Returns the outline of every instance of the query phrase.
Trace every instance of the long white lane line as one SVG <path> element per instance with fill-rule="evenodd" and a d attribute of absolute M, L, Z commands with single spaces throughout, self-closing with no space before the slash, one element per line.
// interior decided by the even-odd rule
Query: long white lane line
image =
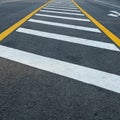
<path fill-rule="evenodd" d="M 58 7 L 49 6 L 44 7 L 47 8 L 56 8 L 57 10 L 57 8 L 61 9 L 72 10 L 78 10 L 76 7 L 72 8 L 66 7 L 62 7 L 56 6 Z"/>
<path fill-rule="evenodd" d="M 84 16 L 84 14 L 73 13 L 69 12 L 60 12 L 56 11 L 44 10 L 40 10 L 40 12 L 53 13 L 65 14 L 74 15 L 80 16 Z"/>
<path fill-rule="evenodd" d="M 48 8 L 44 7 L 44 10 L 54 10 L 65 11 L 76 12 L 80 13 L 80 11 L 78 10 L 74 10 L 62 9 L 52 8 Z"/>
<path fill-rule="evenodd" d="M 101 31 L 100 30 L 96 28 L 86 27 L 73 25 L 60 23 L 54 22 L 45 21 L 41 20 L 31 19 L 27 20 L 30 22 L 43 24 L 55 26 L 67 28 L 75 29 L 85 31 L 93 32 L 97 33 L 101 33 Z"/>
<path fill-rule="evenodd" d="M 109 73 L 94 69 L 77 65 L 70 63 L 65 62 L 58 60 L 46 57 L 45 57 L 31 53 L 26 52 L 19 50 L 7 47 L 0 45 L 0 57 L 17 62 L 39 69 L 43 70 L 60 75 L 70 78 L 86 83 L 93 85 L 98 86 L 105 89 L 120 93 L 120 76 L 118 75 L 113 74 Z"/>
<path fill-rule="evenodd" d="M 100 48 L 114 51 L 120 51 L 114 44 L 102 42 L 91 40 L 80 38 L 70 36 L 58 34 L 45 32 L 35 30 L 24 28 L 20 28 L 16 30 L 18 32 L 32 35 L 48 38 L 53 38 L 51 39 L 62 41 L 69 42 L 73 43 L 80 44 L 88 46 Z"/>
<path fill-rule="evenodd" d="M 45 17 L 56 18 L 63 19 L 72 20 L 79 21 L 90 22 L 90 20 L 89 19 L 79 18 L 67 17 L 60 16 L 52 15 L 42 14 L 38 14 L 38 13 L 34 15 L 39 16 Z"/>

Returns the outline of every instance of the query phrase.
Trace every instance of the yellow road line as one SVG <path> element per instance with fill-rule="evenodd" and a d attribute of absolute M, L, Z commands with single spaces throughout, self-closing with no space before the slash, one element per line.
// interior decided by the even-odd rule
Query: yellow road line
<path fill-rule="evenodd" d="M 49 2 L 52 2 L 50 1 L 47 2 L 41 6 L 30 13 L 19 21 L 11 26 L 0 34 L 0 41 L 1 41 L 14 31 L 24 23 L 29 19 L 36 13 L 46 6 Z"/>
<path fill-rule="evenodd" d="M 74 5 L 85 15 L 87 16 L 85 17 L 88 17 L 91 21 L 92 22 L 104 33 L 115 43 L 119 48 L 120 46 L 120 38 L 119 38 L 109 30 L 99 22 L 88 13 L 81 7 L 80 8 L 80 4 L 79 6 L 74 0 L 71 0 Z"/>

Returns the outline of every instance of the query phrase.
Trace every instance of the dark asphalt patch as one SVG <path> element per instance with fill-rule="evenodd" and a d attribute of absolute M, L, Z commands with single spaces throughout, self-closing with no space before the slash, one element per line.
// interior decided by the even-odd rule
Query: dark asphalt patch
<path fill-rule="evenodd" d="M 40 120 L 38 119 L 47 120 L 76 120 L 80 119 L 85 120 L 108 120 L 106 119 L 113 120 L 119 120 L 120 107 L 120 95 L 112 92 L 107 91 L 98 87 L 96 87 L 76 81 L 71 79 L 56 75 L 51 73 L 36 69 L 20 64 L 10 61 L 4 59 L 0 59 L 0 99 L 0 119 L 3 120 L 11 120 L 15 119 L 20 120 Z"/>

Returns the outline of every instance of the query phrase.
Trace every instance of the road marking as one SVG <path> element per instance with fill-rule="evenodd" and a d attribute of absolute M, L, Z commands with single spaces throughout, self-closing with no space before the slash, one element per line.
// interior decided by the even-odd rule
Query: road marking
<path fill-rule="evenodd" d="M 107 89 L 108 90 L 120 93 L 120 76 L 111 73 L 105 72 L 91 68 L 86 67 L 70 63 L 58 60 L 51 58 L 38 55 L 31 53 L 26 52 L 19 50 L 7 47 L 0 45 L 0 57 L 17 62 L 26 65 L 39 69 L 46 71 L 63 76 L 74 79 L 74 80 L 78 80 L 78 81 L 93 85 L 103 88 Z"/>
<path fill-rule="evenodd" d="M 118 19 L 119 16 L 115 14 L 111 13 L 109 14 L 108 15 L 108 16 L 115 17 L 117 17 Z"/>
<path fill-rule="evenodd" d="M 52 3 L 54 4 L 49 4 L 49 6 L 65 6 L 69 7 L 67 6 L 72 7 L 70 6 L 75 7 L 73 4 L 69 3 L 68 4 L 66 3 L 58 3 L 60 4 L 56 3 Z"/>
<path fill-rule="evenodd" d="M 75 10 L 79 10 L 75 7 L 73 8 L 63 7 L 58 6 L 56 7 L 57 6 L 52 7 L 54 6 L 50 7 L 46 6 L 45 8 L 54 8 L 58 9 L 57 8 L 62 9 Z"/>
<path fill-rule="evenodd" d="M 54 18 L 64 19 L 71 20 L 79 21 L 90 22 L 90 20 L 89 19 L 79 18 L 67 17 L 59 16 L 53 15 L 41 14 L 34 14 L 37 16 L 47 17 Z"/>
<path fill-rule="evenodd" d="M 48 7 L 56 7 L 56 6 L 60 7 L 58 6 L 63 7 L 76 7 L 73 5 L 62 5 L 58 4 L 56 5 L 52 4 L 50 5 L 49 3 Z"/>
<path fill-rule="evenodd" d="M 112 11 L 112 9 L 108 15 L 109 16 L 116 17 L 120 17 L 120 13 L 116 11 Z"/>
<path fill-rule="evenodd" d="M 16 2 L 21 0 L 3 0 L 5 1 L 0 1 L 0 4 L 7 3 Z"/>
<path fill-rule="evenodd" d="M 54 10 L 58 11 L 56 10 L 65 11 L 76 12 L 80 13 L 80 11 L 78 10 L 73 10 L 63 9 L 51 8 L 46 8 L 45 6 L 44 10 Z"/>
<path fill-rule="evenodd" d="M 0 41 L 1 41 L 14 31 L 24 23 L 29 19 L 35 14 L 43 8 L 49 3 L 52 1 L 49 1 L 47 2 L 35 10 L 30 13 L 19 21 L 4 31 L 0 34 Z"/>
<path fill-rule="evenodd" d="M 18 30 L 17 28 L 17 32 L 23 33 L 31 35 L 33 35 L 42 37 L 54 39 L 54 40 L 58 40 L 68 42 L 79 44 L 89 46 L 100 48 L 110 50 L 116 51 L 120 51 L 114 44 L 102 42 L 91 40 L 80 38 L 70 36 L 58 34 L 45 32 L 41 31 L 33 30 L 25 28 L 21 28 L 21 26 Z"/>
<path fill-rule="evenodd" d="M 69 4 L 63 3 L 59 4 L 61 3 L 58 4 L 56 3 L 52 3 L 47 6 L 61 6 L 65 7 L 63 6 L 71 7 L 75 7 L 74 4 Z"/>
<path fill-rule="evenodd" d="M 110 12 L 111 12 L 119 16 L 120 16 L 120 12 L 115 11 L 111 10 Z"/>
<path fill-rule="evenodd" d="M 88 13 L 81 7 L 80 8 L 80 4 L 79 6 L 74 0 L 72 0 L 73 4 L 75 4 L 76 7 L 84 14 L 94 23 L 97 27 L 111 39 L 119 48 L 120 46 L 120 38 L 119 38 L 109 30 L 99 22 Z"/>
<path fill-rule="evenodd" d="M 52 4 L 50 5 L 50 3 L 48 6 L 52 7 L 50 6 L 54 7 L 58 6 L 59 8 L 59 6 L 64 7 L 75 7 L 73 4 L 69 5 L 64 5 L 60 4 L 62 5 L 58 4 Z"/>
<path fill-rule="evenodd" d="M 107 3 L 108 2 L 104 2 L 96 0 L 96 2 L 99 2 L 104 4 L 108 6 L 109 5 L 113 7 L 115 7 L 120 8 L 120 6 L 115 5 Z"/>
<path fill-rule="evenodd" d="M 69 12 L 61 12 L 55 11 L 45 10 L 41 10 L 41 12 L 51 13 L 55 13 L 66 14 L 73 15 L 84 16 L 84 14 L 73 13 Z"/>
<path fill-rule="evenodd" d="M 61 23 L 53 22 L 46 21 L 33 19 L 29 19 L 28 21 L 30 22 L 44 24 L 49 25 L 62 27 L 67 28 L 75 29 L 79 30 L 92 32 L 101 33 L 101 31 L 100 30 L 96 28 L 86 27 L 73 25 Z"/>

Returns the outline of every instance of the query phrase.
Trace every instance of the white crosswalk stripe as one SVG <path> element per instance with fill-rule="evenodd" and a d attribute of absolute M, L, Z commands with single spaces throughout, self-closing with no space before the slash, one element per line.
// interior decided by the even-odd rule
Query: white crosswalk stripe
<path fill-rule="evenodd" d="M 100 33 L 102 32 L 99 30 L 100 29 L 87 27 L 73 25 L 66 24 L 53 22 L 46 21 L 33 19 L 31 19 L 27 21 L 30 21 L 28 22 L 38 23 L 50 25 L 62 27 L 74 29 L 80 30 L 93 32 Z"/>
<path fill-rule="evenodd" d="M 75 7 L 68 7 L 70 8 L 66 7 L 58 6 L 59 7 L 53 6 L 47 6 L 44 8 L 50 8 L 59 9 L 57 8 L 61 9 L 72 10 L 79 10 Z"/>
<path fill-rule="evenodd" d="M 101 87 L 106 89 L 120 93 L 120 86 L 119 88 L 120 82 L 120 76 L 105 72 L 97 70 L 90 68 L 77 65 L 65 62 L 58 60 L 53 59 L 51 58 L 45 57 L 38 55 L 36 55 L 32 53 L 30 53 L 15 49 L 2 46 L 0 46 L 0 57 L 1 57 L 18 62 L 23 64 L 28 65 L 32 67 L 40 69 L 54 73 L 60 75 L 74 79 L 80 81 Z"/>
<path fill-rule="evenodd" d="M 47 6 L 61 6 L 72 7 L 76 7 L 72 4 L 66 4 L 62 3 L 64 4 L 60 3 L 62 4 L 55 4 L 57 3 L 52 4 L 52 3 Z"/>
<path fill-rule="evenodd" d="M 80 44 L 94 47 L 106 49 L 116 51 L 120 51 L 114 44 L 101 42 L 97 41 L 89 40 L 81 38 L 74 37 L 63 35 L 53 33 L 49 33 L 40 31 L 34 30 L 24 28 L 20 28 L 16 31 L 19 32 L 27 34 L 39 36 L 43 37 L 50 38 L 57 40 L 69 42 Z"/>
<path fill-rule="evenodd" d="M 85 15 L 76 13 L 66 12 L 61 12 L 48 10 L 41 10 L 42 12 L 51 13 L 55 13 L 64 14 L 75 15 L 79 16 L 83 16 Z"/>
<path fill-rule="evenodd" d="M 40 13 L 38 14 L 39 13 L 35 14 L 36 16 L 47 17 L 55 18 L 64 19 L 70 20 L 83 21 L 90 22 L 90 20 L 89 19 L 79 18 L 67 17 L 59 16 L 53 15 L 41 14 Z"/>
<path fill-rule="evenodd" d="M 85 15 L 80 12 L 70 1 L 68 2 L 64 1 L 60 2 L 56 0 L 52 2 L 47 6 L 43 9 L 41 10 L 37 13 L 22 26 L 16 30 L 17 34 L 23 35 L 24 34 L 29 36 L 33 36 L 31 38 L 38 37 L 40 42 L 42 38 L 45 38 L 47 42 L 50 38 L 53 41 L 68 44 L 69 43 L 85 47 L 88 47 L 107 51 L 114 52 L 120 52 L 120 51 L 113 43 L 103 42 L 98 39 L 103 35 L 101 31 L 96 27 L 91 27 L 88 25 L 93 25 L 90 21 L 90 20 L 85 17 Z M 41 55 L 20 50 L 0 45 L 0 57 L 17 62 L 39 69 L 44 70 L 49 72 L 76 80 L 103 88 L 109 90 L 120 93 L 120 75 L 114 74 L 108 71 L 103 71 L 95 68 L 84 66 L 80 64 L 72 63 L 57 59 L 53 57 L 46 57 Z M 86 35 L 80 36 L 80 37 L 76 35 L 76 36 L 69 35 L 66 31 L 64 34 L 64 28 L 68 31 L 74 30 L 79 33 L 89 34 L 90 38 L 84 38 L 88 36 Z M 85 23 L 85 27 L 84 25 L 72 25 L 75 21 L 83 23 Z M 92 34 L 96 35 L 96 40 L 91 38 Z M 48 31 L 47 27 L 43 28 L 40 27 L 44 25 L 50 27 Z M 56 32 L 56 27 L 61 28 L 61 32 L 58 28 Z M 50 18 L 55 20 L 54 21 L 50 20 Z M 59 20 L 64 21 L 64 23 L 60 22 L 61 21 Z M 72 14 L 72 17 L 68 16 Z M 50 29 L 52 29 L 52 32 L 50 32 Z M 56 33 L 59 31 L 61 33 Z"/>
<path fill-rule="evenodd" d="M 67 11 L 72 12 L 76 12 L 80 13 L 80 11 L 78 10 L 68 10 L 70 9 L 66 10 L 68 9 L 63 9 L 51 8 L 46 8 L 45 6 L 44 10 L 54 10 L 58 11 L 56 10 L 63 11 Z"/>

